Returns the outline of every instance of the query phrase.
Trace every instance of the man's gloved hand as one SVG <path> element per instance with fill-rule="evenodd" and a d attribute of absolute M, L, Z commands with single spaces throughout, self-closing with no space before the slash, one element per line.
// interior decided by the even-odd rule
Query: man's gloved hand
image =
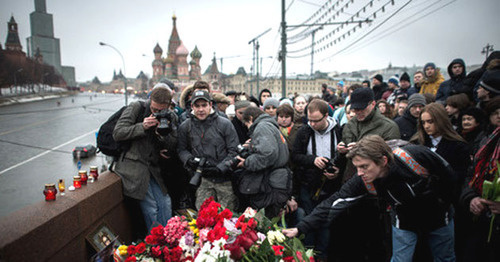
<path fill-rule="evenodd" d="M 198 167 L 199 161 L 197 161 L 196 162 L 195 157 L 192 157 L 187 160 L 186 165 L 190 168 L 194 170 Z"/>
<path fill-rule="evenodd" d="M 203 177 L 214 177 L 221 176 L 222 174 L 222 172 L 218 167 L 214 166 L 212 167 L 207 167 L 203 169 L 203 174 L 202 172 Z"/>

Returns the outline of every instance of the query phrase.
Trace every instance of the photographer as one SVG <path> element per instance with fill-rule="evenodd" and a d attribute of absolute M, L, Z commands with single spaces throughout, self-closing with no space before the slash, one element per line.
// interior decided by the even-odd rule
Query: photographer
<path fill-rule="evenodd" d="M 335 149 L 337 144 L 341 141 L 342 137 L 340 127 L 334 118 L 328 116 L 328 105 L 324 100 L 316 99 L 309 103 L 307 108 L 308 124 L 301 127 L 298 132 L 294 143 L 291 158 L 296 167 L 294 171 L 295 180 L 300 182 L 294 188 L 299 200 L 299 205 L 308 215 L 322 201 L 338 190 L 341 185 L 338 169 L 334 167 L 332 162 L 336 157 L 337 153 Z M 305 239 L 305 244 L 313 246 L 319 253 L 317 257 L 320 260 L 327 260 L 329 233 L 328 225 L 324 224 L 320 229 L 308 232 Z"/>
<path fill-rule="evenodd" d="M 130 148 L 124 152 L 115 165 L 114 170 L 122 179 L 124 195 L 138 201 L 143 214 L 148 231 L 155 222 L 165 225 L 172 214 L 171 200 L 164 182 L 161 172 L 160 164 L 161 158 L 160 154 L 167 156 L 169 150 L 175 149 L 175 131 L 164 133 L 165 137 L 162 138 L 163 143 L 159 143 L 161 135 L 157 132 L 157 126 L 161 123 L 155 115 L 168 109 L 172 96 L 170 88 L 164 87 L 158 87 L 153 89 L 150 98 L 143 109 L 141 102 L 133 102 L 123 112 L 115 127 L 113 134 L 113 138 L 117 141 L 121 141 L 132 140 Z M 141 122 L 136 122 L 142 112 L 144 112 L 144 120 Z"/>
<path fill-rule="evenodd" d="M 243 114 L 243 121 L 249 129 L 250 141 L 249 145 L 247 145 L 249 153 L 248 157 L 244 158 L 236 156 L 241 162 L 237 165 L 244 168 L 243 174 L 239 182 L 239 191 L 247 197 L 251 207 L 257 209 L 265 208 L 266 216 L 271 217 L 277 216 L 285 205 L 290 196 L 292 184 L 291 171 L 286 167 L 289 159 L 289 153 L 285 138 L 281 134 L 276 120 L 256 107 L 248 107 Z"/>
<path fill-rule="evenodd" d="M 231 175 L 230 168 L 225 163 L 236 155 L 236 148 L 238 144 L 238 138 L 235 129 L 228 119 L 220 116 L 213 110 L 211 98 L 208 92 L 204 90 L 198 90 L 193 93 L 191 100 L 192 116 L 186 119 L 180 126 L 178 130 L 178 148 L 179 156 L 182 162 L 187 169 L 194 173 L 190 183 L 198 185 L 193 180 L 198 179 L 202 181 L 196 191 L 196 207 L 199 209 L 204 200 L 211 196 L 225 207 L 230 209 L 234 209 L 237 203 L 237 199 L 233 192 L 231 181 Z"/>

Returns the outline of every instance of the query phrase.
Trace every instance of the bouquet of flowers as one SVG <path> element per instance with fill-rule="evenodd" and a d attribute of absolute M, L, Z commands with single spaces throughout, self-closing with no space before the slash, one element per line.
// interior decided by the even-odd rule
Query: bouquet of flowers
<path fill-rule="evenodd" d="M 233 212 L 228 209 L 224 208 L 211 197 L 205 200 L 198 213 L 196 219 L 189 219 L 183 216 L 177 216 L 170 219 L 165 227 L 161 225 L 154 227 L 144 241 L 135 245 L 123 245 L 117 248 L 113 257 L 117 262 L 144 261 L 164 261 L 168 262 L 179 261 L 211 262 L 220 261 L 314 261 L 312 249 L 306 250 L 298 238 L 287 238 L 281 232 L 281 228 L 277 225 L 279 218 L 271 220 L 265 217 L 263 211 L 258 212 L 250 208 L 238 217 L 233 217 Z M 285 226 L 283 217 L 281 225 Z"/>

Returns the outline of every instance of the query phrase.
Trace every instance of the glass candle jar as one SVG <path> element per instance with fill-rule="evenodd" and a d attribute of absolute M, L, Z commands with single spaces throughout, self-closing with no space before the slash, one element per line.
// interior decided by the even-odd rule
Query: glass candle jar
<path fill-rule="evenodd" d="M 79 176 L 74 176 L 73 179 L 73 185 L 76 189 L 81 188 L 81 177 Z"/>
<path fill-rule="evenodd" d="M 80 170 L 79 173 L 79 175 L 81 179 L 81 185 L 87 185 L 88 175 L 87 176 L 87 171 L 85 170 Z"/>
<path fill-rule="evenodd" d="M 64 196 L 65 194 L 65 184 L 64 179 L 59 179 L 58 184 L 58 188 L 61 196 Z"/>
<path fill-rule="evenodd" d="M 91 166 L 90 169 L 89 176 L 93 176 L 93 177 L 95 181 L 97 180 L 99 175 L 98 172 L 98 167 L 96 166 Z"/>
<path fill-rule="evenodd" d="M 43 193 L 45 196 L 45 200 L 48 201 L 55 201 L 56 199 L 57 190 L 55 186 L 55 184 L 51 183 L 53 184 L 45 184 L 45 189 L 43 192 Z"/>

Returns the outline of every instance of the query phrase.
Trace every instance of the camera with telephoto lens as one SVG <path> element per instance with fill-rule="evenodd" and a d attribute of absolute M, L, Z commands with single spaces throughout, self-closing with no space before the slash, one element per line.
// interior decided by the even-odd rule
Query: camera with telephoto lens
<path fill-rule="evenodd" d="M 156 129 L 156 130 L 161 136 L 165 136 L 169 134 L 172 130 L 172 124 L 171 126 L 172 118 L 172 117 L 168 109 L 164 109 L 159 112 L 155 113 L 153 113 L 153 116 L 160 122 Z"/>
<path fill-rule="evenodd" d="M 193 176 L 192 176 L 189 183 L 194 186 L 199 186 L 200 184 L 203 171 L 206 161 L 206 159 L 202 157 L 203 158 L 194 158 L 194 160 L 197 164 L 197 166 Z"/>
<path fill-rule="evenodd" d="M 239 156 L 242 158 L 247 158 L 250 154 L 250 152 L 249 147 L 244 146 L 240 144 L 240 145 L 237 146 L 237 156 Z M 226 162 L 226 166 L 230 167 L 232 170 L 236 169 L 237 166 L 240 161 L 237 157 L 234 157 Z"/>

